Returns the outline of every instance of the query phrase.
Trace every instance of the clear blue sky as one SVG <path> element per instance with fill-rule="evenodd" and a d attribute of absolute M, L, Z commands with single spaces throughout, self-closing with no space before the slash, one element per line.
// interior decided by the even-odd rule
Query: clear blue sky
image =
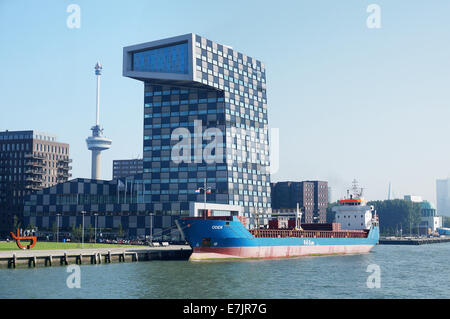
<path fill-rule="evenodd" d="M 365 187 L 367 199 L 386 199 L 389 181 L 395 195 L 414 194 L 435 202 L 435 179 L 450 176 L 450 149 L 448 141 L 450 128 L 450 1 L 444 1 L 280 1 L 123 1 L 24 1 L 0 0 L 0 130 L 34 129 L 57 134 L 60 141 L 70 143 L 74 177 L 90 177 L 90 154 L 84 141 L 95 121 L 95 78 L 93 68 L 98 59 L 103 65 L 101 100 L 101 123 L 105 129 L 105 135 L 113 140 L 112 148 L 102 154 L 102 178 L 111 179 L 112 160 L 142 156 L 143 83 L 122 77 L 122 47 L 129 45 L 192 32 L 227 45 L 265 62 L 267 70 L 269 120 L 270 127 L 280 128 L 281 148 L 281 168 L 272 181 L 315 179 L 328 180 L 335 200 L 344 194 L 354 177 Z M 371 2 L 381 6 L 381 29 L 370 29 L 366 27 L 367 7 Z M 81 29 L 68 29 L 66 7 L 73 2 L 81 7 Z"/>

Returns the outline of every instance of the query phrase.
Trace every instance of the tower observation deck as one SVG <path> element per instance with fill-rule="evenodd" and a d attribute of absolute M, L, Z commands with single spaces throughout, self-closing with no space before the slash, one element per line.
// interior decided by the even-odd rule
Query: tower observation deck
<path fill-rule="evenodd" d="M 102 66 L 98 61 L 95 67 L 95 73 L 97 77 L 96 108 L 96 124 L 91 128 L 92 132 L 92 136 L 88 137 L 86 140 L 88 150 L 92 151 L 92 158 L 91 179 L 100 179 L 100 153 L 105 150 L 109 149 L 111 146 L 112 140 L 109 139 L 103 136 L 103 129 L 99 123 L 100 81 Z"/>

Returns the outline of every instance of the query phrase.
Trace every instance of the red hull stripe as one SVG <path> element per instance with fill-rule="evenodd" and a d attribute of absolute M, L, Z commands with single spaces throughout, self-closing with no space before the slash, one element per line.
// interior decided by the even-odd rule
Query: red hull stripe
<path fill-rule="evenodd" d="M 316 245 L 314 246 L 267 246 L 245 247 L 198 247 L 194 248 L 190 260 L 230 259 L 241 258 L 283 258 L 316 255 L 348 254 L 367 253 L 375 246 L 373 245 L 335 245 L 331 246 L 323 245 Z"/>

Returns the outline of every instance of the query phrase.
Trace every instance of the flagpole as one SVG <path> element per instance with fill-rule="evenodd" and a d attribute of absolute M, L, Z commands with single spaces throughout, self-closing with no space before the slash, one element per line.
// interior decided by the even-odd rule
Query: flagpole
<path fill-rule="evenodd" d="M 124 204 L 126 203 L 126 199 L 127 195 L 126 197 L 127 193 L 127 178 L 125 178 L 125 185 L 124 200 Z"/>
<path fill-rule="evenodd" d="M 204 181 L 204 186 L 197 189 L 196 189 L 195 193 L 200 193 L 202 189 L 204 193 L 204 219 L 206 219 L 206 205 L 208 189 L 211 192 L 212 189 L 211 188 L 207 188 L 207 178 L 205 178 Z"/>
<path fill-rule="evenodd" d="M 204 216 L 206 220 L 207 211 L 206 213 L 206 191 L 207 193 L 206 186 L 206 177 L 204 180 L 204 190 L 203 188 L 204 192 Z"/>
<path fill-rule="evenodd" d="M 131 180 L 130 196 L 130 202 L 132 205 L 133 193 L 133 180 Z"/>

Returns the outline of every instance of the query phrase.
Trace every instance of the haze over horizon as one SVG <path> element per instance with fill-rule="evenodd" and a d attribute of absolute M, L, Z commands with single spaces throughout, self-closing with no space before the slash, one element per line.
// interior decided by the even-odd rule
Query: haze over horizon
<path fill-rule="evenodd" d="M 268 118 L 270 127 L 280 129 L 280 170 L 272 176 L 272 181 L 295 180 L 326 180 L 332 188 L 334 201 L 343 196 L 356 178 L 369 200 L 386 199 L 390 181 L 394 197 L 401 198 L 406 194 L 417 195 L 435 204 L 436 179 L 450 177 L 450 150 L 447 146 L 450 112 L 450 22 L 448 16 L 450 2 L 436 1 L 433 5 L 416 0 L 403 3 L 388 1 L 305 2 L 231 1 L 225 6 L 219 2 L 204 1 L 163 2 L 141 1 L 112 5 L 106 1 L 62 1 L 0 1 L 0 68 L 1 107 L 0 130 L 38 130 L 58 135 L 58 140 L 70 144 L 73 177 L 90 178 L 91 156 L 85 142 L 95 121 L 96 83 L 93 67 L 98 60 L 103 66 L 100 103 L 100 120 L 105 136 L 113 140 L 111 149 L 102 153 L 102 178 L 112 178 L 112 160 L 142 157 L 143 113 L 143 83 L 122 76 L 122 50 L 124 46 L 161 39 L 192 32 L 231 46 L 239 51 L 263 61 L 267 69 Z M 381 9 L 381 29 L 369 29 L 366 24 L 368 4 L 377 3 Z M 67 6 L 75 2 L 81 9 L 81 28 L 67 28 Z"/>

